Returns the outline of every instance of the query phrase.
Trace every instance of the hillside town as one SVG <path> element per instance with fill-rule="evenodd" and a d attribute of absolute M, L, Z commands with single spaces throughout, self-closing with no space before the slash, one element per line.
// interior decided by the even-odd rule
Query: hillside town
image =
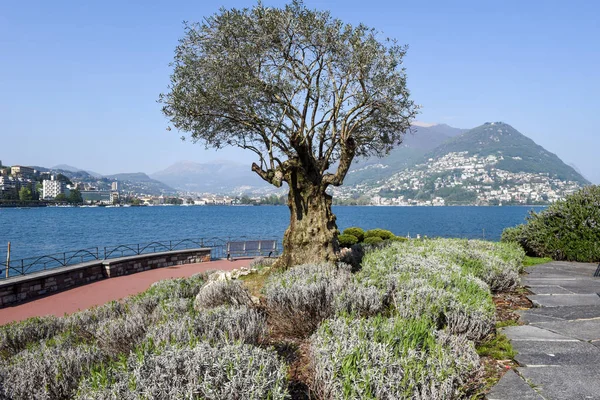
<path fill-rule="evenodd" d="M 484 156 L 472 155 L 466 151 L 449 153 L 395 174 L 389 178 L 372 184 L 365 183 L 331 189 L 337 204 L 352 204 L 386 206 L 500 205 L 519 205 L 550 204 L 567 196 L 581 187 L 579 183 L 550 177 L 548 173 L 511 172 L 497 168 L 497 163 L 505 158 L 502 154 Z M 126 182 L 104 178 L 85 178 L 69 177 L 54 171 L 39 171 L 32 167 L 18 165 L 3 167 L 0 161 L 0 200 L 4 203 L 12 201 L 26 202 L 38 201 L 51 205 L 56 203 L 111 206 L 132 205 L 238 205 L 261 204 L 284 204 L 278 194 L 248 196 L 243 193 L 220 194 L 187 192 L 162 193 L 158 194 L 143 183 Z M 368 168 L 387 168 L 382 164 L 374 164 Z"/>
<path fill-rule="evenodd" d="M 373 185 L 357 185 L 353 187 L 341 187 L 334 191 L 336 197 L 342 200 L 348 200 L 362 196 L 368 198 L 371 205 L 422 206 L 440 206 L 456 204 L 491 205 L 536 204 L 548 204 L 564 198 L 582 187 L 578 182 L 565 181 L 551 177 L 546 173 L 511 172 L 496 168 L 496 164 L 505 158 L 502 154 L 485 156 L 471 155 L 467 151 L 449 153 L 437 159 L 430 158 L 428 162 L 400 172 L 385 181 L 380 181 Z M 512 159 L 519 160 L 518 156 Z"/>

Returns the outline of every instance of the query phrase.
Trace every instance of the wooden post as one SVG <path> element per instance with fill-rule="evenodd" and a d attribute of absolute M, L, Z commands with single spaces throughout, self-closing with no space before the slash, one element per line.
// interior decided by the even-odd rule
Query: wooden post
<path fill-rule="evenodd" d="M 8 242 L 7 256 L 6 269 L 6 278 L 9 278 L 10 259 L 11 245 L 11 244 L 12 243 Z"/>

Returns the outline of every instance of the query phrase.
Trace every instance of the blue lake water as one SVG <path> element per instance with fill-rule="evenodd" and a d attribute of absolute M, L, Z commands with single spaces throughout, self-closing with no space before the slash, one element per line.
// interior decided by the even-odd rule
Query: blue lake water
<path fill-rule="evenodd" d="M 0 208 L 0 260 L 6 260 L 7 242 L 11 242 L 11 260 L 92 247 L 99 247 L 174 239 L 243 236 L 258 238 L 282 237 L 289 221 L 289 209 L 282 206 L 253 206 L 243 207 L 221 206 L 200 206 L 180 207 L 167 207 L 93 208 L 34 208 L 28 209 Z M 531 207 L 379 207 L 339 206 L 334 208 L 340 230 L 353 226 L 359 226 L 365 229 L 378 228 L 388 229 L 398 235 L 422 235 L 448 237 L 499 239 L 503 228 L 523 223 Z M 543 207 L 533 207 L 537 212 Z"/>

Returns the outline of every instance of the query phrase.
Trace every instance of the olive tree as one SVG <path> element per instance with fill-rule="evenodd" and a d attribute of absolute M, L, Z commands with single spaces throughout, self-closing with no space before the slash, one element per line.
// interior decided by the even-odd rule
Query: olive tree
<path fill-rule="evenodd" d="M 294 1 L 283 8 L 271 8 L 259 3 L 250 9 L 223 9 L 199 23 L 185 23 L 185 31 L 176 49 L 169 91 L 159 97 L 164 113 L 178 130 L 189 134 L 192 140 L 217 149 L 234 146 L 254 152 L 257 158 L 251 167 L 263 180 L 277 187 L 287 183 L 290 224 L 284 235 L 284 250 L 279 265 L 285 266 L 336 259 L 338 250 L 336 219 L 331 209 L 332 196 L 326 192 L 329 186 L 341 186 L 354 158 L 362 156 L 384 155 L 401 142 L 419 108 L 410 99 L 402 62 L 407 49 L 390 39 L 380 40 L 378 32 L 363 25 L 353 26 L 332 17 L 330 13 L 307 9 L 301 1 Z"/>

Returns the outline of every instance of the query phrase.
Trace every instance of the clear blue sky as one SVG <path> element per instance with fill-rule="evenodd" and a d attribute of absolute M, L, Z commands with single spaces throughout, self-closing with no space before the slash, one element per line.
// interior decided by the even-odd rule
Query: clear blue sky
<path fill-rule="evenodd" d="M 48 166 L 64 163 L 106 174 L 120 172 L 156 172 L 179 160 L 205 161 L 219 159 L 251 160 L 251 156 L 237 151 L 205 151 L 202 146 L 180 141 L 178 132 L 165 130 L 167 123 L 156 101 L 159 93 L 166 90 L 173 51 L 182 32 L 182 20 L 197 21 L 217 11 L 219 7 L 241 7 L 254 5 L 252 1 L 141 1 L 5 1 L 0 4 L 0 157 L 3 163 Z M 589 179 L 600 184 L 599 148 L 600 88 L 600 1 L 432 1 L 346 0 L 306 1 L 308 7 L 331 10 L 333 15 L 352 23 L 362 22 L 410 46 L 406 61 L 410 88 L 415 100 L 423 106 L 419 121 L 446 123 L 455 127 L 470 128 L 488 121 L 505 121 L 569 163 L 575 163 Z M 285 2 L 265 0 L 266 5 L 281 5 Z"/>

